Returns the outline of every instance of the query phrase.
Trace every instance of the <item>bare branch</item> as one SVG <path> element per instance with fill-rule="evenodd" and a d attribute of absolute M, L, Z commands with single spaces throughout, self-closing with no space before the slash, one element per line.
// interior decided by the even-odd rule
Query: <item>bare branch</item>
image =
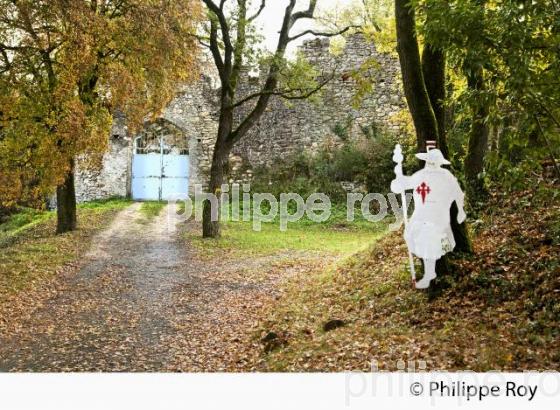
<path fill-rule="evenodd" d="M 295 88 L 276 89 L 265 91 L 263 90 L 250 94 L 233 104 L 232 104 L 231 108 L 235 108 L 263 95 L 276 95 L 288 100 L 299 100 L 308 98 L 322 89 L 335 78 L 336 78 L 339 73 L 340 64 L 338 62 L 328 73 L 322 72 L 315 77 L 322 80 L 317 85 L 317 86 L 311 89 L 301 88 L 303 87 Z"/>
<path fill-rule="evenodd" d="M 297 0 L 290 0 L 285 10 L 277 45 L 263 85 L 259 92 L 252 94 L 233 104 L 227 104 L 221 108 L 231 111 L 235 108 L 253 99 L 257 100 L 254 106 L 251 110 L 241 121 L 235 129 L 230 131 L 226 141 L 227 148 L 231 148 L 238 140 L 244 136 L 247 132 L 263 114 L 272 95 L 278 95 L 286 99 L 302 99 L 307 98 L 322 89 L 334 76 L 334 74 L 326 80 L 322 81 L 314 89 L 308 90 L 299 90 L 295 89 L 289 90 L 278 90 L 279 75 L 282 66 L 281 62 L 284 58 L 288 44 L 290 43 L 290 30 L 298 20 L 306 18 L 313 18 L 316 6 L 317 0 L 310 0 L 308 8 L 303 11 L 293 13 L 296 6 Z M 336 35 L 339 33 L 321 33 L 327 35 Z M 351 26 L 340 31 L 343 32 L 350 30 Z M 264 8 L 264 0 L 260 6 Z M 300 37 L 305 34 L 298 35 L 293 38 Z M 206 3 L 211 0 L 202 0 Z"/>
<path fill-rule="evenodd" d="M 307 10 L 302 11 L 294 13 L 291 17 L 290 22 L 290 29 L 298 20 L 306 18 L 313 18 L 316 6 L 317 0 L 310 0 L 309 6 Z M 294 6 L 295 4 L 295 0 L 294 2 Z"/>
<path fill-rule="evenodd" d="M 217 34 L 217 30 L 218 30 L 216 22 L 212 19 L 210 22 L 210 50 L 212 54 L 215 64 L 219 72 L 223 82 L 225 80 L 223 70 L 224 72 L 224 63 L 220 51 L 218 43 Z"/>
<path fill-rule="evenodd" d="M 264 9 L 266 5 L 266 0 L 261 0 L 261 3 L 259 8 L 256 13 L 248 18 L 248 22 L 251 22 L 258 18 Z"/>
<path fill-rule="evenodd" d="M 197 38 L 197 42 L 202 46 L 208 49 L 211 49 L 211 47 L 209 43 L 205 43 L 203 39 L 199 38 Z"/>
<path fill-rule="evenodd" d="M 362 26 L 352 25 L 344 28 L 336 32 L 320 32 L 310 29 L 304 31 L 293 36 L 289 37 L 288 41 L 293 41 L 305 35 L 310 34 L 311 34 L 318 37 L 332 37 L 343 34 L 349 30 L 353 28 L 359 28 Z"/>
<path fill-rule="evenodd" d="M 223 11 L 223 6 L 226 0 L 221 0 L 220 6 L 216 5 L 213 0 L 202 0 L 209 10 L 216 16 L 218 20 L 220 25 L 220 29 L 225 50 L 223 63 L 223 67 L 228 77 L 231 71 L 233 50 L 233 46 L 231 40 L 230 33 L 230 29 L 227 23 L 225 15 Z"/>
<path fill-rule="evenodd" d="M 298 100 L 307 99 L 321 90 L 335 77 L 334 73 L 332 76 L 325 80 L 320 82 L 317 86 L 313 88 L 308 90 L 301 88 L 279 89 L 267 91 L 262 91 L 251 94 L 240 100 L 231 106 L 231 108 L 235 108 L 240 106 L 250 101 L 263 95 L 270 95 L 279 96 L 284 99 L 289 100 Z"/>
<path fill-rule="evenodd" d="M 261 93 L 254 107 L 250 112 L 239 124 L 235 130 L 230 133 L 227 142 L 230 147 L 243 136 L 254 124 L 264 112 L 271 96 L 274 92 L 278 83 L 278 74 L 280 70 L 280 62 L 284 57 L 289 40 L 289 34 L 292 27 L 299 19 L 306 18 L 312 18 L 315 10 L 317 0 L 310 0 L 309 6 L 307 10 L 293 13 L 297 0 L 290 0 L 285 10 L 284 16 L 274 57 L 270 65 L 267 77 Z"/>

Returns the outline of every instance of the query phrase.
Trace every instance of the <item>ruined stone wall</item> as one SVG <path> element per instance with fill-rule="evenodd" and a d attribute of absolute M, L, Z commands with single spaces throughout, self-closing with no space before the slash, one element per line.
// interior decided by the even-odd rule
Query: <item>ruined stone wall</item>
<path fill-rule="evenodd" d="M 378 52 L 373 44 L 358 34 L 347 38 L 344 49 L 337 57 L 329 53 L 329 39 L 317 39 L 304 42 L 301 50 L 310 62 L 326 75 L 331 75 L 336 68 L 336 77 L 323 89 L 319 102 L 313 102 L 304 100 L 292 101 L 288 104 L 279 97 L 273 96 L 265 113 L 253 129 L 234 147 L 230 160 L 230 169 L 234 179 L 245 181 L 251 178 L 251 167 L 271 164 L 279 158 L 303 151 L 315 151 L 327 143 L 342 144 L 341 132 L 348 138 L 358 137 L 373 125 L 378 129 L 399 133 L 399 124 L 396 116 L 405 106 L 402 90 L 398 60 L 395 56 Z M 212 155 L 217 132 L 219 83 L 213 62 L 206 55 L 201 63 L 202 71 L 200 82 L 180 88 L 176 97 L 163 112 L 162 117 L 180 129 L 184 136 L 190 157 L 190 179 L 189 184 L 191 195 L 196 184 L 207 186 Z M 110 148 L 103 160 L 102 170 L 78 170 L 76 186 L 79 201 L 130 195 L 131 167 L 134 136 L 129 136 L 121 118 L 115 124 L 110 141 Z M 357 85 L 353 75 L 367 65 L 374 88 L 361 99 L 359 105 L 354 105 Z M 240 88 L 240 95 L 254 92 L 262 82 L 264 78 L 253 78 L 245 71 Z M 250 103 L 243 110 L 252 109 Z"/>
<path fill-rule="evenodd" d="M 130 187 L 131 163 L 132 151 L 132 141 L 127 131 L 124 118 L 119 115 L 114 118 L 112 129 L 109 137 L 109 145 L 108 150 L 103 156 L 100 166 L 93 166 L 88 162 L 81 160 L 77 160 L 75 179 L 76 196 L 78 203 L 101 199 L 106 199 L 112 197 L 124 197 L 128 196 Z"/>
<path fill-rule="evenodd" d="M 218 87 L 215 74 L 211 65 L 206 60 L 203 64 L 204 69 L 199 82 L 191 85 L 181 87 L 173 100 L 163 112 L 162 119 L 169 122 L 178 129 L 185 141 L 176 145 L 188 147 L 190 164 L 189 175 L 189 189 L 192 195 L 196 183 L 206 187 L 217 129 L 217 99 Z M 78 202 L 83 202 L 119 196 L 131 196 L 132 160 L 135 138 L 141 135 L 152 132 L 155 124 L 151 122 L 147 122 L 144 130 L 136 135 L 130 135 L 126 126 L 126 120 L 122 117 L 116 116 L 114 120 L 113 128 L 109 137 L 109 147 L 103 158 L 101 167 L 86 167 L 78 165 L 76 175 L 76 190 Z"/>
<path fill-rule="evenodd" d="M 206 61 L 206 67 L 199 83 L 183 87 L 163 113 L 163 118 L 182 129 L 188 142 L 190 166 L 189 173 L 189 191 L 193 191 L 196 184 L 200 184 L 205 187 L 208 183 L 210 166 L 218 127 L 218 95 L 219 91 L 216 73 L 212 69 L 213 63 Z"/>
<path fill-rule="evenodd" d="M 360 35 L 354 35 L 347 39 L 344 50 L 337 57 L 329 53 L 329 39 L 316 39 L 305 42 L 301 50 L 310 62 L 328 75 L 336 68 L 337 75 L 322 91 L 322 96 L 317 103 L 304 100 L 287 103 L 279 97 L 273 96 L 265 113 L 254 129 L 234 147 L 233 154 L 253 165 L 265 165 L 273 163 L 278 157 L 285 157 L 303 150 L 316 150 L 327 141 L 341 143 L 340 131 L 346 132 L 349 139 L 364 134 L 362 128 L 374 126 L 385 131 L 399 133 L 399 126 L 396 116 L 405 106 L 400 79 L 400 72 L 397 58 L 392 55 L 378 52 L 373 44 L 367 41 Z M 374 84 L 371 92 L 366 94 L 358 106 L 353 106 L 358 86 L 352 75 L 367 65 L 371 67 L 367 72 Z"/>

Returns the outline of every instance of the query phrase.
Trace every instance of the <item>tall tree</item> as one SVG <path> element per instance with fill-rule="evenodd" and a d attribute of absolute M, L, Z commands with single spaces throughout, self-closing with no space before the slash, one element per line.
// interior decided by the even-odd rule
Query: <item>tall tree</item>
<path fill-rule="evenodd" d="M 265 72 L 264 79 L 258 90 L 248 95 L 239 95 L 238 90 L 242 69 L 252 49 L 250 32 L 252 25 L 266 6 L 266 2 L 262 0 L 253 14 L 249 13 L 249 0 L 236 0 L 234 6 L 227 0 L 222 0 L 218 3 L 211 0 L 203 0 L 209 15 L 208 36 L 198 38 L 210 49 L 220 78 L 221 88 L 219 106 L 219 122 L 210 171 L 209 192 L 218 194 L 224 179 L 224 168 L 232 147 L 254 126 L 265 111 L 270 99 L 274 95 L 289 99 L 304 99 L 319 91 L 333 76 L 326 76 L 319 81 L 301 82 L 283 81 L 289 74 L 291 66 L 285 58 L 288 45 L 295 40 L 307 34 L 318 36 L 334 36 L 346 32 L 350 26 L 334 32 L 326 33 L 308 29 L 293 35 L 292 30 L 297 22 L 303 19 L 313 19 L 318 0 L 310 0 L 307 9 L 296 12 L 297 0 L 289 0 L 281 21 L 277 45 L 272 55 L 261 63 L 260 70 Z M 203 210 L 203 237 L 216 237 L 220 235 L 220 227 L 218 217 L 219 212 L 212 212 L 211 202 L 206 201 Z"/>
<path fill-rule="evenodd" d="M 20 177 L 26 181 L 20 186 L 36 185 L 36 194 L 45 194 L 53 185 L 57 186 L 57 233 L 65 232 L 76 228 L 76 201 L 74 187 L 74 165 L 77 157 L 103 152 L 107 144 L 112 112 L 117 107 L 124 112 L 132 130 L 139 126 L 148 114 L 156 115 L 171 97 L 177 82 L 195 78 L 196 44 L 192 36 L 200 14 L 197 1 L 137 0 L 79 0 L 21 1 L 0 0 L 0 85 L 6 97 L 0 100 L 3 130 L 0 153 L 12 156 L 13 160 L 0 162 L 0 172 L 21 168 Z"/>
<path fill-rule="evenodd" d="M 395 0 L 395 10 L 397 41 L 397 50 L 401 67 L 405 95 L 415 128 L 417 136 L 417 146 L 419 151 L 426 151 L 426 141 L 439 139 L 438 125 L 425 82 L 420 55 L 416 29 L 415 9 L 409 0 Z M 433 68 L 436 61 L 428 61 L 424 65 L 438 71 L 440 68 Z M 425 57 L 430 57 L 432 53 L 425 53 Z"/>
<path fill-rule="evenodd" d="M 415 7 L 407 0 L 395 0 L 395 10 L 397 41 L 397 48 L 401 69 L 405 94 L 417 134 L 417 146 L 419 151 L 426 151 L 426 140 L 436 140 L 443 153 L 448 156 L 449 152 L 445 135 L 445 116 L 444 111 L 445 89 L 445 56 L 443 50 L 427 41 L 421 59 L 419 49 L 416 28 Z M 457 208 L 455 204 L 451 210 L 451 223 L 456 242 L 456 251 L 471 252 L 472 250 L 465 223 L 461 224 L 456 223 Z M 448 270 L 446 259 L 442 258 L 438 263 L 437 270 L 439 274 Z"/>
<path fill-rule="evenodd" d="M 489 125 L 488 121 L 489 113 L 489 107 L 487 101 L 479 98 L 471 101 L 471 127 L 468 142 L 467 154 L 464 161 L 465 178 L 467 183 L 467 188 L 471 199 L 478 198 L 485 193 L 484 181 L 482 174 L 484 170 L 484 159 L 488 147 L 489 131 Z M 484 75 L 483 68 L 480 66 L 470 68 L 466 75 L 468 87 L 473 93 L 481 94 L 485 92 Z"/>
<path fill-rule="evenodd" d="M 468 191 L 472 198 L 485 191 L 484 180 L 481 176 L 487 166 L 486 155 L 489 131 L 492 126 L 500 137 L 500 144 L 495 137 L 492 145 L 497 148 L 491 158 L 493 166 L 506 162 L 516 166 L 522 161 L 529 161 L 536 165 L 535 157 L 546 156 L 552 161 L 555 156 L 553 144 L 535 144 L 535 139 L 543 138 L 538 126 L 538 119 L 542 117 L 552 132 L 558 112 L 560 94 L 556 85 L 560 70 L 558 49 L 560 42 L 560 4 L 546 0 L 524 1 L 501 1 L 471 0 L 457 1 L 421 0 L 419 9 L 426 11 L 424 24 L 420 25 L 425 38 L 445 51 L 456 70 L 454 76 L 457 82 L 455 86 L 454 105 L 459 108 L 461 120 L 468 127 L 464 168 Z M 430 20 L 430 13 L 436 16 Z"/>
<path fill-rule="evenodd" d="M 463 63 L 468 89 L 473 96 L 469 101 L 471 112 L 471 123 L 466 156 L 464 162 L 465 177 L 468 191 L 472 200 L 479 198 L 484 194 L 485 188 L 482 176 L 489 135 L 489 102 L 485 96 L 486 89 L 484 68 L 485 62 L 478 53 L 467 50 Z M 486 12 L 486 0 L 473 0 L 473 4 L 476 8 L 477 19 L 471 25 L 467 38 L 467 42 L 472 44 L 475 49 L 484 41 Z"/>

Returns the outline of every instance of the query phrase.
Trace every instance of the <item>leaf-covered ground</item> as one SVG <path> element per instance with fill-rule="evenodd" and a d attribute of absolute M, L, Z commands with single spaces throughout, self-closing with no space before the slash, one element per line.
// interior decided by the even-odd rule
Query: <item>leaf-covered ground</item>
<path fill-rule="evenodd" d="M 404 366 L 430 370 L 560 370 L 560 191 L 540 181 L 535 188 L 513 194 L 494 194 L 487 205 L 488 211 L 471 225 L 476 229 L 475 255 L 455 262 L 455 278 L 441 295 L 435 297 L 411 288 L 411 282 L 406 269 L 406 248 L 399 232 L 392 234 L 376 245 L 328 268 L 293 278 L 284 288 L 281 298 L 268 308 L 266 319 L 262 321 L 254 335 L 254 341 L 260 340 L 262 353 L 254 369 L 268 371 L 317 371 L 368 370 L 373 366 L 385 370 L 398 370 Z"/>
<path fill-rule="evenodd" d="M 76 232 L 55 237 L 52 214 L 6 226 L 0 256 L 0 370 L 67 371 L 322 371 L 369 370 L 373 364 L 383 370 L 397 370 L 405 363 L 417 369 L 486 370 L 560 369 L 560 281 L 559 277 L 560 215 L 558 188 L 537 184 L 537 188 L 512 195 L 497 194 L 490 198 L 486 212 L 470 223 L 476 234 L 475 255 L 454 261 L 455 273 L 446 290 L 436 296 L 412 289 L 406 266 L 406 249 L 399 233 L 392 233 L 376 243 L 384 234 L 383 226 L 312 226 L 302 223 L 281 234 L 273 223 L 254 233 L 249 223 L 225 223 L 221 240 L 200 240 L 200 226 L 192 221 L 168 232 L 168 215 L 176 214 L 161 203 L 94 205 L 80 209 L 81 228 Z"/>
<path fill-rule="evenodd" d="M 131 203 L 124 200 L 111 200 L 81 205 L 78 210 L 79 229 L 73 232 L 61 235 L 55 235 L 56 218 L 54 212 L 43 212 L 25 209 L 9 218 L 6 222 L 0 225 L 0 328 L 14 312 L 9 310 L 19 311 L 32 304 L 34 300 L 41 299 L 52 291 L 52 283 L 68 272 L 73 270 L 80 255 L 87 251 L 95 234 L 107 227 L 118 213 Z"/>
<path fill-rule="evenodd" d="M 90 214 L 79 215 L 82 227 L 78 232 L 60 236 L 52 236 L 52 223 L 29 230 L 31 236 L 20 237 L 17 244 L 9 246 L 3 260 L 5 272 L 3 279 L 22 276 L 16 281 L 22 287 L 12 289 L 9 298 L 0 303 L 0 371 L 240 371 L 252 368 L 261 351 L 261 343 L 252 339 L 264 308 L 275 300 L 281 283 L 293 276 L 325 268 L 344 252 L 349 252 L 361 244 L 374 241 L 379 232 L 375 230 L 335 230 L 319 228 L 306 237 L 307 228 L 296 229 L 282 236 L 276 227 L 269 226 L 264 237 L 247 228 L 248 224 L 225 226 L 222 239 L 206 241 L 199 240 L 200 226 L 194 222 L 179 225 L 179 230 L 169 230 L 168 217 L 177 213 L 162 203 L 139 203 L 128 206 L 117 215 L 106 230 L 99 232 L 100 221 Z M 43 249 L 36 259 L 28 249 L 39 245 Z M 226 247 L 227 242 L 243 246 Z M 39 284 L 34 292 L 30 282 Z M 31 275 L 36 268 L 43 274 Z"/>

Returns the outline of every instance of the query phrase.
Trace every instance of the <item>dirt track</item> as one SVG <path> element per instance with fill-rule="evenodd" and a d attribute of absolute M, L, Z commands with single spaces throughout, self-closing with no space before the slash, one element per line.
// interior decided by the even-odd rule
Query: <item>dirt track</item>
<path fill-rule="evenodd" d="M 253 259 L 249 262 L 238 260 L 208 260 L 197 258 L 178 232 L 170 232 L 166 209 L 149 222 L 139 212 L 140 204 L 134 204 L 118 214 L 108 230 L 98 235 L 76 274 L 65 280 L 55 297 L 48 300 L 24 323 L 18 323 L 13 334 L 0 335 L 0 371 L 232 371 L 251 370 L 253 361 L 261 348 L 252 336 L 256 321 L 263 306 L 273 298 L 280 278 L 290 274 L 290 269 L 276 267 L 270 257 Z"/>

